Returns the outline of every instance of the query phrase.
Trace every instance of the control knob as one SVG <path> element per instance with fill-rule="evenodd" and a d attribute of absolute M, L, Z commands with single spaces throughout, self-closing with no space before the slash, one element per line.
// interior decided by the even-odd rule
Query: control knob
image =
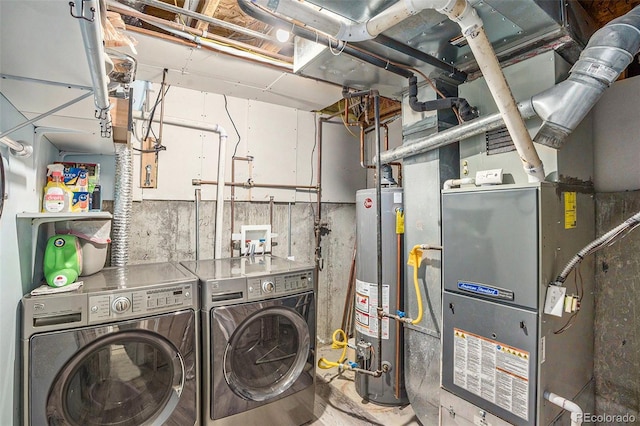
<path fill-rule="evenodd" d="M 112 303 L 112 309 L 117 313 L 123 313 L 127 311 L 128 311 L 131 306 L 131 302 L 129 298 L 122 296 L 120 296 L 115 299 Z"/>
<path fill-rule="evenodd" d="M 268 293 L 270 293 L 274 291 L 275 287 L 274 283 L 271 281 L 264 281 L 262 284 L 262 288 L 263 292 Z"/>

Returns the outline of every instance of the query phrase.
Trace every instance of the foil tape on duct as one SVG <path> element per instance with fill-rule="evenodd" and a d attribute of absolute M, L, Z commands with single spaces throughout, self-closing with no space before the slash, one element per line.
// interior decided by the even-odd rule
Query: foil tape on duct
<path fill-rule="evenodd" d="M 132 155 L 131 147 L 126 144 L 115 143 L 116 172 L 113 221 L 112 228 L 111 259 L 111 266 L 124 266 L 128 263 L 129 257 L 129 233 L 131 221 L 133 190 L 133 178 Z"/>

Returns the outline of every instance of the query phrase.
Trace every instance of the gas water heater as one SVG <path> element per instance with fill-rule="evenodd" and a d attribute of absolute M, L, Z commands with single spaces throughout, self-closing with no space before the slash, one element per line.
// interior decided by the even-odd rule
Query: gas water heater
<path fill-rule="evenodd" d="M 398 310 L 402 310 L 402 289 L 404 264 L 402 236 L 396 228 L 397 217 L 402 215 L 403 193 L 401 188 L 381 188 L 382 257 L 378 258 L 377 245 L 376 189 L 359 190 L 356 194 L 356 220 L 357 226 L 355 328 L 356 358 L 360 367 L 369 370 L 374 370 L 378 364 L 378 346 L 382 346 L 382 362 L 390 369 L 379 377 L 375 377 L 361 373 L 356 374 L 355 384 L 358 394 L 371 402 L 388 405 L 402 405 L 408 402 L 404 385 L 403 350 L 403 335 L 402 324 L 388 318 L 382 319 L 382 340 L 378 342 L 378 322 L 377 313 L 378 301 L 377 262 L 382 262 L 382 303 L 384 311 L 394 313 Z"/>

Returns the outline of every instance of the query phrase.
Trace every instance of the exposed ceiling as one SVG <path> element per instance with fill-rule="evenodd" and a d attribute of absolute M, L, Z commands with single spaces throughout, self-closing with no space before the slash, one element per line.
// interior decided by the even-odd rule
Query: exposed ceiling
<path fill-rule="evenodd" d="M 127 37 L 116 40 L 114 49 L 137 59 L 137 79 L 159 83 L 164 73 L 169 84 L 197 90 L 256 100 L 310 111 L 323 109 L 341 99 L 341 84 L 359 88 L 377 87 L 383 95 L 397 98 L 407 78 L 384 70 L 395 62 L 405 67 L 413 67 L 429 76 L 440 75 L 445 81 L 453 68 L 474 73 L 472 58 L 465 57 L 464 47 L 452 46 L 452 39 L 459 31 L 456 26 L 434 11 L 425 11 L 386 31 L 387 42 L 350 43 L 344 52 L 335 45 L 318 44 L 313 40 L 280 43 L 275 41 L 274 28 L 243 13 L 235 0 L 105 0 L 102 4 L 122 15 L 127 24 L 114 19 L 113 24 L 122 30 L 105 31 L 106 35 L 116 33 Z M 34 118 L 87 92 L 92 85 L 78 20 L 72 17 L 68 0 L 0 0 L 0 91 L 26 118 Z M 551 22 L 563 31 L 580 29 L 581 24 L 593 20 L 596 28 L 640 4 L 640 0 L 601 0 L 573 2 L 553 0 L 469 0 L 487 23 L 487 30 L 502 61 L 518 54 L 516 47 L 526 38 L 536 47 L 538 29 L 532 26 L 534 21 L 544 27 L 550 23 L 539 10 L 549 11 L 552 6 L 566 14 L 564 4 L 581 4 L 590 17 L 579 16 L 574 29 Z M 94 117 L 93 99 L 87 98 L 70 107 L 37 120 L 36 127 L 47 130 L 47 137 L 62 149 L 89 152 L 113 152 L 111 140 L 103 137 Z M 389 6 L 396 0 L 346 1 L 338 0 L 309 0 L 308 3 L 358 21 L 363 21 Z M 398 51 L 406 48 L 414 49 L 449 64 L 441 69 Z M 374 66 L 347 54 L 350 48 L 365 50 L 380 58 L 383 66 Z M 307 54 L 306 60 L 293 64 L 293 56 Z M 251 0 L 269 6 L 278 1 Z M 399 43 L 394 49 L 387 45 L 394 40 Z M 542 46 L 555 49 L 559 45 Z M 35 27 L 38 31 L 24 31 Z M 134 43 L 132 50 L 127 41 Z"/>
<path fill-rule="evenodd" d="M 296 36 L 295 52 L 293 41 L 281 42 L 275 41 L 276 28 L 244 13 L 236 0 L 117 0 L 108 0 L 109 9 L 122 13 L 128 32 L 141 43 L 138 60 L 143 77 L 158 81 L 162 67 L 180 71 L 192 77 L 179 76 L 173 83 L 196 89 L 201 81 L 201 90 L 225 91 L 232 95 L 244 96 L 251 87 L 266 93 L 278 93 L 274 86 L 284 79 L 287 85 L 293 70 L 297 74 L 338 85 L 347 84 L 357 88 L 377 87 L 384 95 L 398 98 L 407 78 L 340 54 L 340 50 L 320 46 Z M 564 51 L 570 61 L 576 59 L 581 47 L 596 29 L 640 4 L 640 0 L 586 0 L 567 2 L 556 0 L 469 0 L 481 16 L 500 59 L 504 64 L 529 50 L 553 48 Z M 385 31 L 386 40 L 351 44 L 347 48 L 363 49 L 384 61 L 414 68 L 436 79 L 448 80 L 453 68 L 473 75 L 477 70 L 473 57 L 464 43 L 458 45 L 459 27 L 433 10 L 426 10 Z M 389 7 L 395 0 L 346 1 L 338 0 L 307 0 L 307 4 L 353 21 L 362 22 Z M 224 43 L 251 57 L 240 59 L 270 67 L 260 76 L 249 70 L 245 78 L 232 70 L 226 75 L 218 59 L 235 55 L 223 49 Z M 154 35 L 166 40 L 172 40 L 188 53 L 156 56 Z M 194 55 L 195 50 L 188 52 L 188 47 L 216 53 L 215 66 L 204 58 L 199 69 L 196 61 L 189 61 L 185 56 Z M 430 66 L 421 59 L 397 52 L 404 47 L 432 57 L 440 65 Z M 312 104 L 316 107 L 325 99 L 313 100 L 314 93 L 293 89 L 291 95 L 296 96 L 303 92 L 310 101 L 297 105 L 304 109 Z M 182 25 L 182 31 L 201 37 L 192 41 L 176 34 L 177 25 Z M 275 10 L 279 1 L 256 1 Z M 388 40 L 399 42 L 400 47 L 390 48 Z M 144 16 L 165 20 L 152 22 Z M 207 44 L 200 43 L 201 39 L 213 39 Z M 157 72 L 149 72 L 149 63 Z M 278 78 L 267 77 L 271 73 Z M 234 83 L 228 87 L 222 83 Z M 284 101 L 287 95 L 279 96 Z M 128 14 L 133 8 L 137 12 Z"/>

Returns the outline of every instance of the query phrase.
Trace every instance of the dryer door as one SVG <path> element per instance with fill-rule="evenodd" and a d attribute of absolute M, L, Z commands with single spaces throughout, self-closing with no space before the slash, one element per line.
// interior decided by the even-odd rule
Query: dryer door
<path fill-rule="evenodd" d="M 211 369 L 209 373 L 211 380 L 209 400 L 211 420 L 216 420 L 242 413 L 291 397 L 300 404 L 309 391 L 312 396 L 315 373 L 315 312 L 314 295 L 312 291 L 280 298 L 235 305 L 216 307 L 210 311 L 210 351 L 204 356 Z M 274 413 L 266 413 L 273 418 Z"/>
<path fill-rule="evenodd" d="M 163 424 L 177 406 L 185 381 L 185 366 L 181 356 L 173 344 L 157 334 L 141 330 L 126 330 L 103 336 L 91 342 L 75 354 L 60 371 L 48 395 L 46 409 L 48 424 L 117 426 L 157 424 Z"/>
<path fill-rule="evenodd" d="M 272 306 L 257 311 L 242 322 L 229 339 L 224 355 L 224 376 L 229 386 L 237 395 L 252 401 L 263 401 L 274 398 L 287 390 L 299 377 L 307 361 L 310 344 L 309 328 L 304 318 L 294 309 L 284 306 Z"/>

